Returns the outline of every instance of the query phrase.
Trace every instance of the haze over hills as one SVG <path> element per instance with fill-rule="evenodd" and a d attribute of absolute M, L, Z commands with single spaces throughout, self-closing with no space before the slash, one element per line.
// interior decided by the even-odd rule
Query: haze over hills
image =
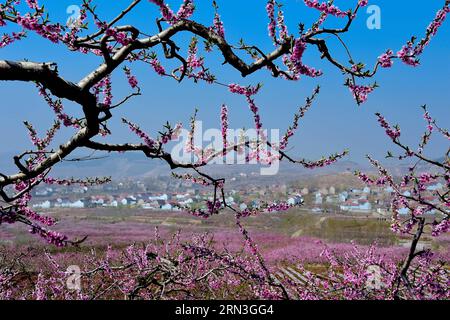
<path fill-rule="evenodd" d="M 166 177 L 172 175 L 169 166 L 164 162 L 160 160 L 149 159 L 140 153 L 114 154 L 103 154 L 99 153 L 94 155 L 92 159 L 81 161 L 65 161 L 57 165 L 52 172 L 52 176 L 67 177 L 110 176 L 114 179 L 135 178 L 149 178 Z M 372 172 L 373 168 L 368 164 L 363 164 L 343 159 L 330 166 L 313 170 L 303 168 L 302 166 L 283 161 L 280 164 L 279 172 L 276 175 L 276 179 L 287 181 L 291 181 L 306 176 L 335 174 L 349 172 L 353 172 L 357 170 L 368 172 Z M 240 175 L 259 180 L 273 180 L 275 176 L 264 176 L 260 174 L 260 168 L 267 168 L 267 166 L 251 165 L 213 165 L 203 168 L 203 172 L 226 178 Z M 4 174 L 11 174 L 17 171 L 12 159 L 12 154 L 0 153 L 0 172 Z M 389 165 L 388 168 L 395 174 L 401 174 L 407 171 L 409 166 L 405 163 L 401 165 Z M 422 163 L 420 170 L 426 171 L 430 167 Z"/>
<path fill-rule="evenodd" d="M 160 160 L 149 159 L 139 153 L 115 154 L 99 154 L 94 155 L 92 159 L 81 161 L 65 161 L 57 165 L 53 171 L 53 175 L 82 177 L 99 175 L 102 176 L 111 176 L 115 178 L 146 177 L 167 176 L 171 174 L 169 166 L 164 162 Z M 279 175 L 302 175 L 317 174 L 336 173 L 363 169 L 368 167 L 351 161 L 343 160 L 335 164 L 326 168 L 315 170 L 306 169 L 299 165 L 281 161 Z M 203 170 L 208 173 L 219 173 L 226 176 L 235 175 L 241 173 L 251 175 L 259 174 L 261 167 L 268 167 L 248 164 L 220 165 L 213 164 L 207 166 Z M 0 172 L 5 173 L 11 173 L 17 170 L 10 154 L 0 153 Z"/>

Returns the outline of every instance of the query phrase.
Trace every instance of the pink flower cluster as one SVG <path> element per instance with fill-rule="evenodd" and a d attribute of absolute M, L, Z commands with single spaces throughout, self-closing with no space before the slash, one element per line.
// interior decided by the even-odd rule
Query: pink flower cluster
<path fill-rule="evenodd" d="M 393 66 L 393 62 L 392 60 L 393 56 L 393 52 L 392 50 L 388 50 L 387 52 L 378 57 L 378 61 L 383 68 L 389 68 Z"/>
<path fill-rule="evenodd" d="M 11 35 L 5 34 L 0 38 L 0 49 L 5 47 L 15 42 L 16 41 L 22 40 L 25 36 L 25 32 L 18 32 L 20 33 L 13 32 Z M 1 24 L 1 19 L 0 22 Z"/>
<path fill-rule="evenodd" d="M 219 213 L 219 211 L 222 207 L 222 202 L 217 200 L 214 201 L 208 200 L 206 202 L 206 208 L 193 209 L 189 207 L 185 206 L 176 206 L 184 212 L 195 217 L 206 219 L 208 219 L 212 216 Z"/>
<path fill-rule="evenodd" d="M 218 213 L 218 210 L 222 207 L 222 203 L 219 201 L 207 201 L 207 209 L 209 214 L 214 214 Z"/>
<path fill-rule="evenodd" d="M 38 34 L 54 43 L 58 43 L 62 37 L 61 34 L 63 27 L 59 24 L 50 24 L 42 23 L 38 20 L 42 17 L 40 15 L 32 16 L 29 13 L 21 17 L 19 13 L 16 18 L 16 23 L 21 26 L 25 29 L 36 32 Z"/>
<path fill-rule="evenodd" d="M 185 19 L 189 19 L 193 14 L 195 10 L 195 7 L 194 0 L 183 0 L 183 2 L 179 9 L 177 13 L 177 18 L 181 20 Z"/>
<path fill-rule="evenodd" d="M 268 31 L 270 39 L 271 38 L 276 40 L 276 26 L 277 24 L 275 18 L 275 0 L 268 0 L 266 7 L 267 14 L 269 18 Z"/>
<path fill-rule="evenodd" d="M 341 18 L 343 17 L 347 17 L 349 14 L 349 12 L 340 10 L 338 7 L 329 2 L 325 2 L 319 3 L 319 1 L 317 0 L 304 0 L 304 2 L 308 7 L 316 9 L 326 14 Z"/>
<path fill-rule="evenodd" d="M 420 63 L 415 51 L 415 47 L 414 49 L 413 44 L 411 41 L 404 45 L 401 50 L 397 52 L 397 57 L 401 59 L 405 64 L 412 66 L 418 66 Z"/>
<path fill-rule="evenodd" d="M 149 0 L 149 2 L 153 3 L 159 7 L 163 18 L 169 23 L 173 24 L 174 23 L 177 21 L 177 18 L 174 13 L 170 8 L 164 1 L 165 0 Z"/>
<path fill-rule="evenodd" d="M 424 116 L 423 116 L 427 123 L 427 129 L 430 133 L 431 132 L 434 130 L 433 124 L 434 122 L 430 115 L 428 111 L 427 112 L 425 108 L 425 111 Z"/>
<path fill-rule="evenodd" d="M 126 46 L 130 44 L 133 40 L 132 38 L 129 38 L 126 32 L 118 32 L 116 29 L 112 28 L 107 28 L 105 34 L 106 36 L 114 38 L 118 43 L 124 46 Z M 100 27 L 99 27 L 100 29 L 102 28 Z"/>
<path fill-rule="evenodd" d="M 161 64 L 159 60 L 156 58 L 154 58 L 149 61 L 149 64 L 154 68 L 155 72 L 161 76 L 167 75 L 166 74 L 166 72 L 164 68 Z"/>
<path fill-rule="evenodd" d="M 182 128 L 182 124 L 181 123 L 177 123 L 175 127 L 173 129 L 168 122 L 165 126 L 165 131 L 160 133 L 160 136 L 157 141 L 164 145 L 165 144 L 169 143 L 171 141 L 178 139 Z"/>
<path fill-rule="evenodd" d="M 368 5 L 368 0 L 358 0 L 358 5 L 362 7 L 364 7 Z"/>
<path fill-rule="evenodd" d="M 399 58 L 406 64 L 411 66 L 415 66 L 419 65 L 419 57 L 423 52 L 426 46 L 428 46 L 431 40 L 431 38 L 435 36 L 445 20 L 447 15 L 450 11 L 450 2 L 447 0 L 443 8 L 437 12 L 436 16 L 427 28 L 426 35 L 418 44 L 414 46 L 414 39 L 410 40 L 397 54 L 398 58 Z"/>
<path fill-rule="evenodd" d="M 307 46 L 305 42 L 301 39 L 296 39 L 294 45 L 293 50 L 288 62 L 285 58 L 285 63 L 293 73 L 295 78 L 299 79 L 299 75 L 305 75 L 311 77 L 318 77 L 322 75 L 322 71 L 314 69 L 314 68 L 304 65 L 302 61 L 303 55 L 305 51 Z"/>
<path fill-rule="evenodd" d="M 149 148 L 153 148 L 157 147 L 158 143 L 147 135 L 146 133 L 141 130 L 139 126 L 133 123 L 132 123 L 125 119 L 122 119 L 122 122 L 128 125 L 131 131 L 141 138 Z"/>
<path fill-rule="evenodd" d="M 205 178 L 201 177 L 195 177 L 190 174 L 185 174 L 181 175 L 174 173 L 172 173 L 172 176 L 178 179 L 182 179 L 187 181 L 191 181 L 193 183 L 203 186 L 211 186 L 212 184 L 212 183 L 207 181 Z"/>
<path fill-rule="evenodd" d="M 350 81 L 347 85 L 357 103 L 361 104 L 367 101 L 368 97 L 368 95 L 374 91 L 375 85 L 371 86 L 357 85 L 351 82 Z"/>
<path fill-rule="evenodd" d="M 41 8 L 39 6 L 37 0 L 26 0 L 27 5 L 32 9 L 36 9 L 37 10 Z"/>
<path fill-rule="evenodd" d="M 125 67 L 124 70 L 126 76 L 129 84 L 132 89 L 138 88 L 139 83 L 138 82 L 137 78 L 133 75 L 131 74 L 131 70 L 129 68 Z"/>
<path fill-rule="evenodd" d="M 255 125 L 255 128 L 258 130 L 262 129 L 263 126 L 261 122 L 261 118 L 259 114 L 259 109 L 254 100 L 254 99 L 247 96 L 247 100 L 250 109 L 253 114 L 254 121 Z"/>
<path fill-rule="evenodd" d="M 395 140 L 400 137 L 401 133 L 400 129 L 398 128 L 392 128 L 391 126 L 383 116 L 379 113 L 377 113 L 376 116 L 378 117 L 378 121 L 382 128 L 383 128 L 386 130 L 386 134 L 393 140 Z"/>
<path fill-rule="evenodd" d="M 279 212 L 286 211 L 292 208 L 293 206 L 287 203 L 281 202 L 279 203 L 275 203 L 269 204 L 267 208 L 266 209 L 267 212 Z"/>
<path fill-rule="evenodd" d="M 47 92 L 43 87 L 39 87 L 39 94 L 44 98 L 48 105 L 52 108 L 58 119 L 59 120 L 61 121 L 64 126 L 69 127 L 79 128 L 80 126 L 77 120 L 71 117 L 64 112 L 64 108 L 62 104 L 61 100 L 53 100 Z"/>
<path fill-rule="evenodd" d="M 368 185 L 373 185 L 375 183 L 373 179 L 368 176 L 367 174 L 357 171 L 356 174 L 361 181 Z"/>
<path fill-rule="evenodd" d="M 284 13 L 281 9 L 281 5 L 280 5 L 274 0 L 268 0 L 266 5 L 266 9 L 267 15 L 269 19 L 268 29 L 269 37 L 273 39 L 273 43 L 276 45 L 287 40 L 289 36 L 288 29 L 285 22 Z M 275 18 L 275 6 L 278 6 L 278 11 L 277 18 Z M 279 38 L 277 39 L 276 31 L 278 27 L 279 33 Z"/>
<path fill-rule="evenodd" d="M 93 92 L 95 95 L 97 99 L 97 101 L 100 101 L 102 96 L 103 98 L 102 103 L 103 107 L 104 107 L 108 108 L 112 106 L 113 99 L 112 88 L 112 84 L 110 75 L 105 77 L 96 84 L 93 88 Z"/>
<path fill-rule="evenodd" d="M 64 235 L 60 233 L 35 226 L 32 226 L 30 230 L 31 235 L 32 234 L 36 234 L 43 238 L 47 240 L 48 243 L 54 245 L 58 247 L 63 247 L 67 245 L 68 240 L 67 236 Z"/>
<path fill-rule="evenodd" d="M 436 16 L 432 23 L 428 26 L 427 30 L 427 34 L 428 33 L 432 35 L 435 36 L 445 20 L 447 15 L 450 11 L 450 7 L 447 3 L 446 7 L 445 7 L 437 12 Z"/>
<path fill-rule="evenodd" d="M 50 177 L 48 177 L 43 179 L 43 181 L 47 184 L 54 185 L 69 186 L 74 185 L 89 186 L 100 185 L 105 184 L 111 182 L 111 178 L 98 178 L 76 179 L 58 179 Z"/>
<path fill-rule="evenodd" d="M 191 42 L 189 48 L 188 57 L 186 60 L 187 63 L 189 68 L 194 69 L 200 68 L 203 67 L 204 63 L 203 59 L 197 57 L 198 50 L 197 46 L 198 42 L 198 38 L 194 37 Z"/>
<path fill-rule="evenodd" d="M 382 186 L 387 185 L 385 184 L 391 180 L 391 179 L 384 176 L 379 177 L 375 180 L 366 174 L 362 172 L 356 171 L 356 176 L 363 182 L 368 185 L 373 185 Z"/>
<path fill-rule="evenodd" d="M 287 40 L 289 36 L 289 32 L 287 26 L 285 22 L 284 13 L 280 8 L 278 12 L 277 23 L 279 31 L 279 36 L 281 41 L 285 41 Z"/>
<path fill-rule="evenodd" d="M 174 24 L 179 21 L 184 19 L 188 19 L 194 12 L 195 8 L 193 0 L 184 0 L 176 15 L 165 2 L 164 0 L 149 0 L 149 2 L 153 3 L 159 7 L 163 18 L 170 24 Z"/>
<path fill-rule="evenodd" d="M 179 71 L 186 74 L 188 78 L 193 79 L 195 83 L 200 80 L 204 80 L 206 82 L 210 84 L 214 83 L 216 77 L 210 73 L 204 66 L 204 57 L 197 57 L 198 51 L 198 41 L 197 37 L 193 37 L 189 46 L 188 55 L 186 60 L 187 66 L 187 70 L 184 70 L 184 66 L 179 67 Z"/>
<path fill-rule="evenodd" d="M 25 207 L 20 207 L 17 212 L 17 213 L 22 215 L 34 221 L 50 227 L 55 225 L 57 221 L 53 218 L 48 216 L 44 216 L 39 214 L 30 208 L 23 206 Z"/>
<path fill-rule="evenodd" d="M 309 169 L 313 169 L 325 167 L 335 163 L 340 159 L 348 155 L 348 151 L 345 151 L 341 153 L 337 153 L 328 157 L 324 157 L 321 159 L 317 161 L 309 161 L 303 160 L 299 162 L 306 168 Z"/>
<path fill-rule="evenodd" d="M 450 231 L 450 220 L 447 218 L 438 223 L 439 222 L 435 222 L 432 229 L 432 236 L 436 237 L 446 233 Z M 450 205 L 447 204 L 447 207 L 450 207 Z"/>
<path fill-rule="evenodd" d="M 225 32 L 224 25 L 218 12 L 216 12 L 214 16 L 213 23 L 213 29 L 220 37 L 225 38 Z"/>
<path fill-rule="evenodd" d="M 259 113 L 259 109 L 254 100 L 252 96 L 257 94 L 259 91 L 262 85 L 258 85 L 254 87 L 250 86 L 246 87 L 243 87 L 237 84 L 229 84 L 228 87 L 230 91 L 230 92 L 242 95 L 244 95 L 249 105 L 249 107 L 254 116 L 255 128 L 259 130 L 263 127 Z"/>
<path fill-rule="evenodd" d="M 28 130 L 30 139 L 34 146 L 36 146 L 39 151 L 44 151 L 47 147 L 52 141 L 55 135 L 60 128 L 60 122 L 56 121 L 51 128 L 47 131 L 45 136 L 41 140 L 37 135 L 37 133 L 33 126 L 29 123 L 28 122 L 24 122 L 24 123 Z"/>
<path fill-rule="evenodd" d="M 261 87 L 260 86 L 256 86 L 254 87 L 250 86 L 244 87 L 234 83 L 228 85 L 230 92 L 242 95 L 245 95 L 246 97 L 250 97 L 257 94 Z"/>
<path fill-rule="evenodd" d="M 222 105 L 221 112 L 221 123 L 222 135 L 223 143 L 224 155 L 225 155 L 227 147 L 228 147 L 227 134 L 229 124 L 228 123 L 228 109 L 226 105 Z"/>

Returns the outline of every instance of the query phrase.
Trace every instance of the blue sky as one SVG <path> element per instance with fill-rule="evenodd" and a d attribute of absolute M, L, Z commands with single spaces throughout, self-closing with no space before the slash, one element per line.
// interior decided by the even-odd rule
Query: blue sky
<path fill-rule="evenodd" d="M 312 158 L 349 148 L 351 152 L 349 159 L 362 162 L 364 155 L 369 153 L 381 159 L 387 149 L 392 149 L 377 124 L 374 114 L 380 111 L 392 122 L 401 124 L 405 141 L 416 145 L 424 127 L 420 106 L 427 103 L 430 111 L 443 127 L 450 127 L 450 93 L 448 80 L 450 73 L 450 24 L 447 20 L 422 57 L 422 65 L 417 68 L 408 67 L 397 61 L 391 70 L 383 70 L 374 78 L 382 86 L 372 94 L 368 102 L 360 107 L 356 105 L 344 83 L 344 79 L 338 70 L 321 60 L 313 47 L 309 49 L 304 60 L 307 64 L 323 70 L 324 75 L 318 79 L 304 78 L 297 83 L 271 78 L 270 73 L 263 71 L 243 79 L 238 72 L 226 66 L 221 66 L 222 59 L 215 53 L 207 55 L 207 63 L 222 82 L 234 82 L 245 85 L 261 82 L 265 85 L 256 98 L 265 127 L 284 129 L 291 123 L 294 112 L 316 85 L 321 85 L 322 92 L 317 102 L 302 122 L 300 131 L 293 140 L 293 155 Z M 141 84 L 143 94 L 116 112 L 110 126 L 113 131 L 113 142 L 136 140 L 120 123 L 121 116 L 136 122 L 152 133 L 156 133 L 166 121 L 187 123 L 195 107 L 200 109 L 199 118 L 205 122 L 204 127 L 219 127 L 220 104 L 225 103 L 230 107 L 231 128 L 251 127 L 251 115 L 243 98 L 229 93 L 223 87 L 185 82 L 181 84 L 157 76 L 145 65 L 132 66 Z M 344 37 L 355 59 L 372 65 L 380 54 L 390 48 L 396 51 L 413 35 L 422 37 L 427 26 L 445 0 L 421 1 L 400 1 L 376 0 L 368 2 L 381 8 L 381 30 L 370 30 L 365 26 L 369 15 L 363 10 L 351 30 Z M 29 120 L 43 131 L 53 122 L 52 113 L 37 94 L 32 84 L 2 83 L 0 87 L 2 110 L 4 119 L 0 128 L 0 147 L 9 152 L 29 148 L 26 132 L 21 124 L 21 120 Z M 217 0 L 224 23 L 228 41 L 236 43 L 241 38 L 266 50 L 274 49 L 267 35 L 267 18 L 265 12 L 265 0 Z M 100 63 L 100 59 L 69 52 L 63 47 L 50 45 L 47 41 L 33 37 L 0 51 L 0 59 L 43 61 L 53 61 L 59 64 L 60 73 L 69 80 L 76 82 Z M 286 21 L 292 31 L 300 21 L 309 26 L 319 16 L 316 11 L 308 8 L 299 0 L 285 0 Z M 144 1 L 137 11 L 128 18 L 126 22 L 136 24 L 148 33 L 156 31 L 154 21 L 158 14 L 154 6 Z M 81 2 L 76 0 L 63 1 L 41 0 L 49 10 L 51 19 L 62 21 L 67 19 L 66 7 Z M 94 0 L 98 5 L 99 14 L 105 19 L 114 15 L 131 1 Z M 213 14 L 210 0 L 197 1 L 196 20 L 211 25 Z M 429 153 L 432 157 L 440 157 L 448 147 L 448 141 L 436 138 L 430 146 Z M 128 92 L 121 72 L 118 73 L 114 94 L 119 98 Z M 345 57 L 339 44 L 333 44 L 337 57 L 345 62 Z M 334 1 L 338 6 L 351 8 L 356 1 Z M 75 115 L 78 111 L 77 106 L 66 104 L 67 110 Z M 342 25 L 343 21 L 329 20 L 328 26 Z M 184 35 L 178 38 L 180 45 L 184 46 L 188 38 Z M 182 1 L 168 1 L 174 9 Z M 65 132 L 60 137 L 67 137 L 69 132 Z"/>

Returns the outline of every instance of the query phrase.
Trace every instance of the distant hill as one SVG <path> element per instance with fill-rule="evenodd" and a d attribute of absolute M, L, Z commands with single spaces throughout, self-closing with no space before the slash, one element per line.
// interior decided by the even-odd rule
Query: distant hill
<path fill-rule="evenodd" d="M 160 176 L 169 176 L 171 172 L 169 167 L 165 162 L 146 158 L 143 154 L 139 153 L 113 154 L 104 154 L 98 153 L 93 156 L 94 160 L 70 162 L 72 161 L 66 161 L 56 166 L 53 171 L 54 176 L 68 177 L 107 176 L 111 176 L 115 179 L 139 177 L 142 178 L 156 178 Z M 202 169 L 207 173 L 222 176 L 226 178 L 238 176 L 247 176 L 260 181 L 277 179 L 287 181 L 297 180 L 300 177 L 336 174 L 348 172 L 354 172 L 355 170 L 370 171 L 374 169 L 367 164 L 360 164 L 356 162 L 346 160 L 342 160 L 330 166 L 313 170 L 303 168 L 302 166 L 283 161 L 280 165 L 279 173 L 275 176 L 260 176 L 260 166 L 256 165 L 211 165 Z M 0 153 L 0 172 L 8 174 L 17 171 L 12 160 L 12 154 Z M 387 167 L 396 175 L 402 174 L 408 171 L 408 164 L 389 166 Z M 419 169 L 424 170 L 429 169 L 429 165 L 423 164 Z"/>
<path fill-rule="evenodd" d="M 157 160 L 150 160 L 140 153 L 131 153 L 122 155 L 118 154 L 103 154 L 99 153 L 94 155 L 94 159 L 85 161 L 65 161 L 57 165 L 52 171 L 54 176 L 60 176 L 65 177 L 72 176 L 76 177 L 97 176 L 111 176 L 115 178 L 120 178 L 140 176 L 147 173 L 151 173 L 157 166 L 162 166 L 162 162 Z M 0 172 L 5 173 L 11 173 L 17 170 L 12 160 L 12 154 L 0 153 Z M 86 156 L 86 154 L 68 157 L 70 159 Z"/>

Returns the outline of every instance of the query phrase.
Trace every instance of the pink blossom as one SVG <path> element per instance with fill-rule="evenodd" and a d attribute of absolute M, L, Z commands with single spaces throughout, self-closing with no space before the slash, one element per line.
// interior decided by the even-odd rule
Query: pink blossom
<path fill-rule="evenodd" d="M 128 68 L 124 68 L 125 74 L 128 80 L 130 87 L 134 89 L 138 87 L 138 82 L 137 78 L 133 75 L 131 74 L 131 70 Z"/>
<path fill-rule="evenodd" d="M 381 127 L 385 129 L 386 130 L 386 134 L 393 140 L 395 140 L 400 137 L 401 133 L 399 128 L 392 128 L 388 122 L 386 120 L 381 114 L 377 113 L 376 115 L 378 118 L 378 122 L 380 123 Z"/>
<path fill-rule="evenodd" d="M 341 10 L 330 2 L 325 2 L 321 3 L 320 4 L 318 0 L 304 0 L 304 2 L 308 7 L 316 9 L 324 13 L 338 17 L 342 18 L 343 17 L 347 17 L 348 15 L 348 11 L 343 11 Z"/>
<path fill-rule="evenodd" d="M 157 58 L 154 58 L 149 61 L 150 65 L 154 68 L 155 72 L 161 76 L 167 75 L 166 74 L 166 72 L 164 68 L 161 64 Z"/>
<path fill-rule="evenodd" d="M 322 75 L 322 71 L 307 66 L 303 64 L 302 59 L 307 46 L 305 42 L 301 39 L 297 39 L 294 44 L 293 52 L 290 57 L 290 64 L 288 65 L 293 72 L 295 76 L 301 75 L 305 75 L 311 77 L 318 77 Z"/>
<path fill-rule="evenodd" d="M 216 11 L 214 18 L 213 25 L 213 29 L 220 37 L 225 38 L 225 32 L 224 25 L 219 14 Z"/>
<path fill-rule="evenodd" d="M 389 68 L 393 66 L 393 62 L 392 59 L 393 55 L 393 51 L 392 50 L 388 50 L 387 52 L 378 57 L 378 61 L 383 68 Z"/>
<path fill-rule="evenodd" d="M 269 18 L 268 30 L 269 34 L 270 37 L 276 40 L 276 26 L 277 24 L 275 18 L 275 0 L 268 0 L 267 3 L 266 8 L 267 14 Z"/>
<path fill-rule="evenodd" d="M 357 85 L 354 84 L 350 82 L 348 82 L 347 87 L 348 85 L 349 89 L 353 95 L 354 99 L 356 100 L 358 104 L 361 104 L 367 101 L 368 97 L 369 94 L 374 91 L 374 89 L 376 85 L 371 86 Z"/>
<path fill-rule="evenodd" d="M 228 123 L 228 109 L 226 105 L 222 105 L 221 112 L 221 120 L 222 134 L 224 153 L 228 145 L 227 139 Z"/>
<path fill-rule="evenodd" d="M 358 0 L 358 5 L 362 7 L 364 7 L 368 5 L 368 0 Z"/>
<path fill-rule="evenodd" d="M 136 125 L 137 124 L 132 123 L 125 119 L 122 119 L 122 122 L 128 125 L 128 126 L 133 133 L 134 133 L 144 141 L 147 146 L 151 148 L 155 148 L 157 146 L 157 142 L 151 138 Z"/>
<path fill-rule="evenodd" d="M 260 89 L 260 86 L 251 87 L 253 86 L 244 87 L 237 84 L 229 84 L 228 87 L 230 91 L 230 92 L 238 94 L 248 96 L 246 97 L 250 97 L 257 94 Z"/>

